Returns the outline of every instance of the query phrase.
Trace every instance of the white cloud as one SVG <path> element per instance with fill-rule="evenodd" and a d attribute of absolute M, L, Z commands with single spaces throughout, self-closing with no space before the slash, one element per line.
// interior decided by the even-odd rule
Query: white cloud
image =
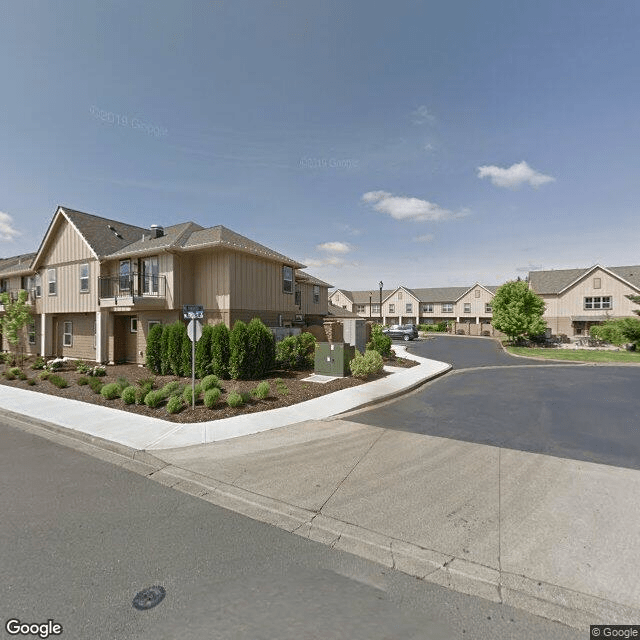
<path fill-rule="evenodd" d="M 422 105 L 415 110 L 411 114 L 412 120 L 414 124 L 419 125 L 426 123 L 433 123 L 435 120 L 435 116 L 429 112 L 426 106 Z"/>
<path fill-rule="evenodd" d="M 478 167 L 478 177 L 481 178 L 489 177 L 494 185 L 501 187 L 513 189 L 517 188 L 526 183 L 534 187 L 538 187 L 546 183 L 555 181 L 555 178 L 541 173 L 534 170 L 524 161 L 505 169 L 492 165 Z"/>
<path fill-rule="evenodd" d="M 21 235 L 19 231 L 13 227 L 13 221 L 12 217 L 8 214 L 0 211 L 0 241 L 8 241 L 13 240 L 16 236 Z"/>
<path fill-rule="evenodd" d="M 414 243 L 415 242 L 430 242 L 436 237 L 432 234 L 423 234 L 425 235 L 420 235 L 413 238 Z"/>
<path fill-rule="evenodd" d="M 360 229 L 354 228 L 347 224 L 339 224 L 337 225 L 336 225 L 338 229 L 344 233 L 354 236 L 357 236 L 362 235 L 362 231 Z"/>
<path fill-rule="evenodd" d="M 464 209 L 457 213 L 430 202 L 412 197 L 396 196 L 384 191 L 372 191 L 364 194 L 361 199 L 368 204 L 373 204 L 376 211 L 388 214 L 396 220 L 410 220 L 422 222 L 429 221 L 436 221 L 457 218 L 467 215 L 469 211 Z"/>
<path fill-rule="evenodd" d="M 351 246 L 349 244 L 341 242 L 334 241 L 332 242 L 328 242 L 318 245 L 317 245 L 316 249 L 327 252 L 344 254 L 349 252 L 351 250 Z"/>

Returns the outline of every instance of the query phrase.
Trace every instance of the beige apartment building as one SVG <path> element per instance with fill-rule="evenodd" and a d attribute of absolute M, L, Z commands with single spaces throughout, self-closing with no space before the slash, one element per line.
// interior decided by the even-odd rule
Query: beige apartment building
<path fill-rule="evenodd" d="M 640 307 L 628 299 L 627 295 L 640 295 L 640 266 L 603 267 L 599 264 L 588 268 L 559 270 L 533 271 L 529 273 L 529 287 L 543 299 L 546 306 L 544 318 L 554 335 L 565 334 L 569 336 L 588 335 L 590 327 L 608 320 L 626 317 L 638 317 L 633 313 Z"/>
<path fill-rule="evenodd" d="M 155 225 L 148 229 L 58 206 L 37 253 L 0 260 L 0 288 L 15 297 L 20 289 L 27 289 L 34 317 L 24 341 L 28 352 L 46 356 L 64 356 L 99 362 L 144 362 L 147 332 L 155 323 L 170 323 L 182 318 L 182 305 L 199 304 L 205 308 L 204 322 L 212 324 L 222 322 L 231 327 L 236 320 L 248 321 L 256 316 L 269 326 L 307 326 L 321 323 L 327 313 L 329 285 L 303 271 L 304 265 L 222 226 L 204 228 L 191 221 L 163 228 Z M 2 349 L 10 347 L 3 336 Z"/>
<path fill-rule="evenodd" d="M 498 286 L 485 286 L 477 283 L 470 287 L 455 287 L 410 289 L 402 285 L 392 290 L 382 290 L 382 306 L 380 306 L 380 291 L 354 291 L 343 289 L 336 289 L 329 297 L 330 303 L 356 313 L 361 317 L 386 324 L 433 324 L 443 321 L 478 325 L 491 323 L 492 314 L 491 303 Z"/>

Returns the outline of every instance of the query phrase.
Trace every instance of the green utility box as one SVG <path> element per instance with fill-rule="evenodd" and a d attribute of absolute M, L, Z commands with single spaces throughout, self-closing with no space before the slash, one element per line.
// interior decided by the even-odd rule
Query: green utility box
<path fill-rule="evenodd" d="M 348 344 L 338 343 L 318 342 L 316 346 L 314 368 L 314 372 L 318 374 L 342 377 L 350 375 L 349 363 L 354 358 L 355 352 L 355 347 Z"/>

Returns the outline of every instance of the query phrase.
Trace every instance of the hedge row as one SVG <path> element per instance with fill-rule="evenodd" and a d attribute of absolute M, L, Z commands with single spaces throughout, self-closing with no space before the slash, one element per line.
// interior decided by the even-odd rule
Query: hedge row
<path fill-rule="evenodd" d="M 203 326 L 201 339 L 196 343 L 195 358 L 195 368 L 196 376 L 201 379 L 209 375 L 214 375 L 224 379 L 258 379 L 263 377 L 275 367 L 275 339 L 272 333 L 257 317 L 247 324 L 238 320 L 230 332 L 224 323 Z M 178 321 L 170 325 L 153 325 L 147 338 L 146 365 L 150 370 L 160 375 L 191 376 L 191 342 L 187 334 L 186 326 L 182 322 Z"/>

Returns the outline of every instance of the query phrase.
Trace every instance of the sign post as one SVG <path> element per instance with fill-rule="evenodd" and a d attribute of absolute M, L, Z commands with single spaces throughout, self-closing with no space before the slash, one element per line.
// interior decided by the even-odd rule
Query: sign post
<path fill-rule="evenodd" d="M 183 305 L 183 317 L 190 320 L 187 329 L 188 336 L 192 342 L 192 409 L 195 409 L 195 345 L 202 335 L 202 324 L 200 321 L 204 315 L 204 310 L 203 306 L 197 305 Z"/>

